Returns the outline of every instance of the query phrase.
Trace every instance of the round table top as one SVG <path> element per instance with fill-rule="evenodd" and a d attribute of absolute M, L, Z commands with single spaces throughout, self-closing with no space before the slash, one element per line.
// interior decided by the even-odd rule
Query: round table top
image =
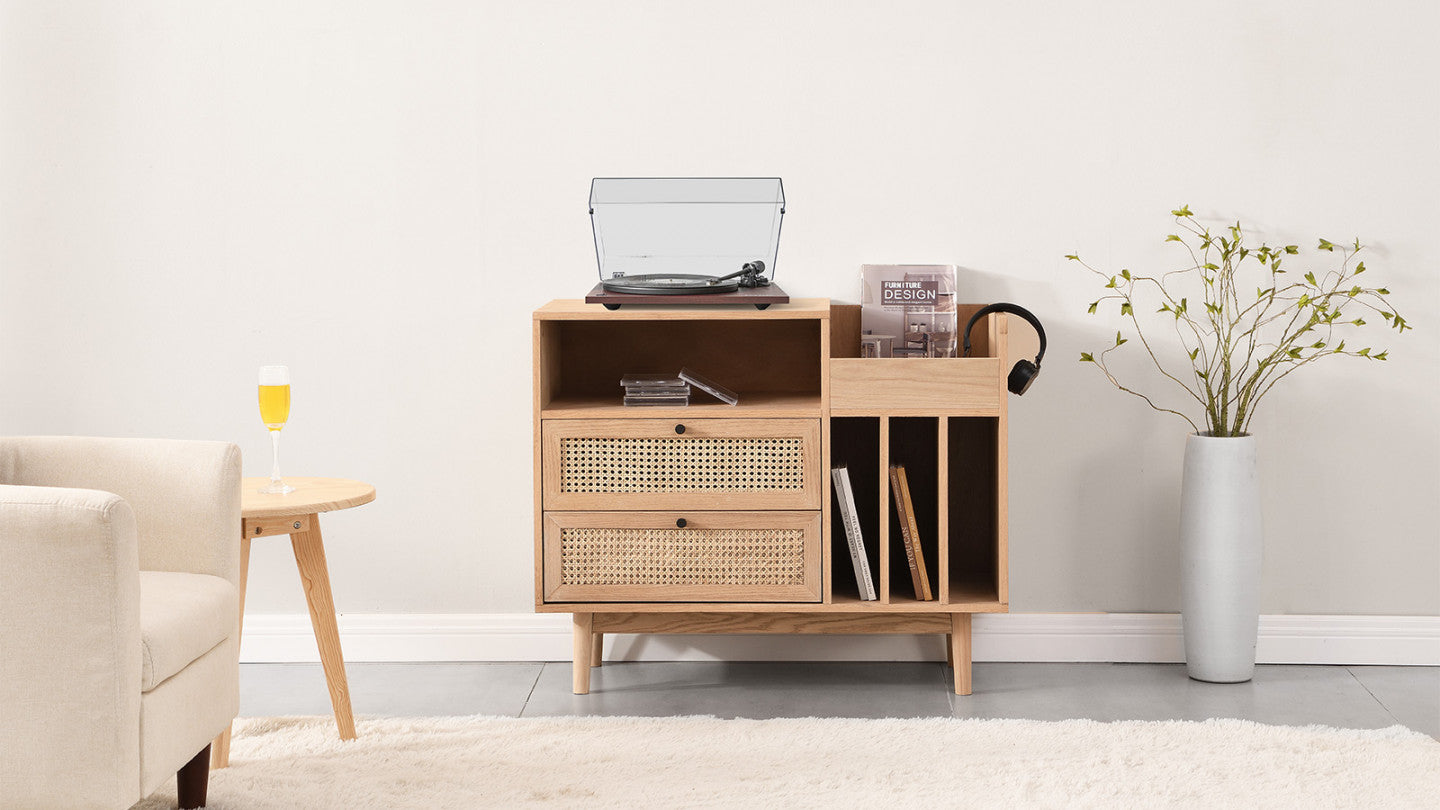
<path fill-rule="evenodd" d="M 295 491 L 284 495 L 263 494 L 258 491 L 267 486 L 270 479 L 266 477 L 242 478 L 242 517 L 248 518 L 286 517 L 332 511 L 361 505 L 373 501 L 376 495 L 374 486 L 366 483 L 349 479 L 287 476 L 283 478 L 285 484 L 295 487 Z"/>

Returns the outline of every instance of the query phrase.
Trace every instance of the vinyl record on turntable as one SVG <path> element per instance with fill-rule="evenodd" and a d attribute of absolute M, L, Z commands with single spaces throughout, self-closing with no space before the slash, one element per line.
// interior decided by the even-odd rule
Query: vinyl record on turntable
<path fill-rule="evenodd" d="M 732 279 L 723 281 L 713 276 L 690 274 L 646 274 L 634 276 L 623 276 L 602 280 L 602 287 L 608 292 L 648 295 L 705 294 L 730 293 L 739 289 L 740 283 Z"/>

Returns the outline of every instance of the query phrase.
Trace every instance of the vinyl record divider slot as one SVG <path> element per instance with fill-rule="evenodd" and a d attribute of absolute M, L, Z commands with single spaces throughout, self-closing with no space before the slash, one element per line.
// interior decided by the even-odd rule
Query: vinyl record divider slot
<path fill-rule="evenodd" d="M 879 419 L 875 417 L 837 417 L 830 421 L 831 450 L 830 467 L 845 465 L 850 479 L 864 546 L 872 580 L 879 590 L 878 561 L 880 557 L 879 528 L 883 513 L 876 511 L 882 481 L 877 474 L 879 467 Z M 839 504 L 839 494 L 832 486 L 829 517 L 831 522 L 830 556 L 832 560 L 833 595 L 859 599 L 861 589 L 857 581 Z"/>
<path fill-rule="evenodd" d="M 937 449 L 939 417 L 890 417 L 889 446 L 889 465 L 902 465 L 905 470 L 905 483 L 909 493 L 926 578 L 930 587 L 932 600 L 922 600 L 917 592 L 909 562 L 900 515 L 892 491 L 888 511 L 890 541 L 885 554 L 890 560 L 891 603 L 915 602 L 919 604 L 934 604 L 940 593 L 940 547 L 944 545 L 939 529 L 939 508 L 940 453 Z"/>

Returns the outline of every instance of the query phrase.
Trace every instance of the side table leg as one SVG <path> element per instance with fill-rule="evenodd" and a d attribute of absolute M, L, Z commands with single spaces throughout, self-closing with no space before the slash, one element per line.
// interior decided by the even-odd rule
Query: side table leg
<path fill-rule="evenodd" d="M 603 646 L 604 632 L 596 632 L 592 634 L 593 636 L 593 649 L 590 663 L 592 667 L 598 667 L 602 666 L 603 658 Z"/>
<path fill-rule="evenodd" d="M 589 694 L 590 678 L 591 659 L 594 647 L 592 629 L 593 613 L 574 613 L 573 618 L 573 657 L 572 670 L 574 694 Z"/>
<path fill-rule="evenodd" d="M 238 591 L 238 616 L 236 642 L 238 648 L 243 632 L 243 621 L 251 546 L 251 539 L 242 532 L 240 548 Z M 232 728 L 228 727 L 216 738 L 211 747 L 211 769 L 222 769 L 229 766 L 229 751 Z"/>
<path fill-rule="evenodd" d="M 950 635 L 950 653 L 953 660 L 954 682 L 954 690 L 956 695 L 968 695 L 972 694 L 971 671 L 971 613 L 953 613 L 952 618 L 952 631 Z"/>
<path fill-rule="evenodd" d="M 341 740 L 355 740 L 356 735 L 333 601 L 318 515 L 310 515 L 309 530 L 291 534 L 293 549 L 302 582 Z"/>

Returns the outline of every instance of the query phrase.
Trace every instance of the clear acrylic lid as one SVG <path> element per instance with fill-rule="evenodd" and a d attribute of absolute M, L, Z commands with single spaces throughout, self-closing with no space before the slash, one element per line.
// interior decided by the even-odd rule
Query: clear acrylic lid
<path fill-rule="evenodd" d="M 766 275 L 773 279 L 785 202 L 781 178 L 595 178 L 591 183 L 590 206 L 599 273 L 602 280 L 621 276 L 687 274 L 721 276 L 739 272 L 747 262 L 763 261 Z"/>

